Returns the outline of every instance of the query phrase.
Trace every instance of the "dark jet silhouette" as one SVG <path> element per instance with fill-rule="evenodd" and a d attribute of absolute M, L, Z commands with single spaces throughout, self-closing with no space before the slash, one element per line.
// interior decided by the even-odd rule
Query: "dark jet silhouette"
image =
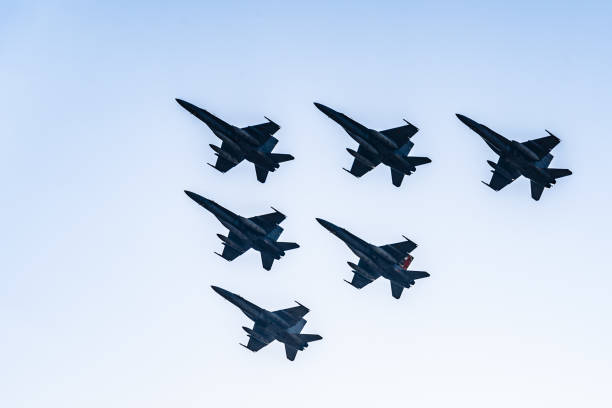
<path fill-rule="evenodd" d="M 311 334 L 302 334 L 301 331 L 307 322 L 303 317 L 309 312 L 308 308 L 297 302 L 298 306 L 271 312 L 258 306 L 231 292 L 216 286 L 211 286 L 214 291 L 239 308 L 250 319 L 254 321 L 253 329 L 243 327 L 249 338 L 248 344 L 242 346 L 254 352 L 259 350 L 275 340 L 285 344 L 286 358 L 292 361 L 296 358 L 297 351 L 301 351 L 308 347 L 308 343 L 322 339 L 321 335 Z"/>
<path fill-rule="evenodd" d="M 354 275 L 351 282 L 345 281 L 359 290 L 381 276 L 390 280 L 392 296 L 398 300 L 401 296 L 403 289 L 415 284 L 415 280 L 431 276 L 427 272 L 408 270 L 413 258 L 410 254 L 418 245 L 405 237 L 405 241 L 382 246 L 373 245 L 354 235 L 345 229 L 325 220 L 318 218 L 316 220 L 325 228 L 344 242 L 360 259 L 357 265 L 351 262 L 347 263 L 353 270 Z"/>
<path fill-rule="evenodd" d="M 227 237 L 220 234 L 216 235 L 223 241 L 224 249 L 222 254 L 214 253 L 229 261 L 233 260 L 251 248 L 255 249 L 261 253 L 263 269 L 270 270 L 275 259 L 280 259 L 288 250 L 299 248 L 298 243 L 277 241 L 283 230 L 279 224 L 287 217 L 274 208 L 274 212 L 268 214 L 247 218 L 238 215 L 230 211 L 213 201 L 189 191 L 184 191 L 190 198 L 213 214 L 225 227 L 229 229 L 229 233 Z"/>
<path fill-rule="evenodd" d="M 380 164 L 381 162 L 390 167 L 393 184 L 399 188 L 405 175 L 409 175 L 416 170 L 416 166 L 426 164 L 432 161 L 426 157 L 407 156 L 415 144 L 409 139 L 418 132 L 418 128 L 406 121 L 407 125 L 381 131 L 370 129 L 364 126 L 345 115 L 319 103 L 313 104 L 326 115 L 339 124 L 359 145 L 357 152 L 347 147 L 348 152 L 355 158 L 351 170 L 343 169 L 357 177 L 362 176 Z"/>
<path fill-rule="evenodd" d="M 547 130 L 548 136 L 521 143 L 514 140 L 511 141 L 485 126 L 461 114 L 456 114 L 459 120 L 479 135 L 495 153 L 499 155 L 498 163 L 488 160 L 487 162 L 492 168 L 493 175 L 489 184 L 482 182 L 497 192 L 522 175 L 531 180 L 531 195 L 534 200 L 539 200 L 545 187 L 549 188 L 556 183 L 556 179 L 573 174 L 569 169 L 548 168 L 554 156 L 550 152 L 561 140 Z"/>
<path fill-rule="evenodd" d="M 294 159 L 293 155 L 271 153 L 278 141 L 273 135 L 281 127 L 266 117 L 269 122 L 243 128 L 239 128 L 227 123 L 201 108 L 180 99 L 175 99 L 180 105 L 207 125 L 218 138 L 222 140 L 221 148 L 210 143 L 210 147 L 218 158 L 215 165 L 207 163 L 212 167 L 223 173 L 228 171 L 245 159 L 254 164 L 257 178 L 261 183 L 265 182 L 269 171 L 273 172 L 280 167 L 280 163 Z"/>

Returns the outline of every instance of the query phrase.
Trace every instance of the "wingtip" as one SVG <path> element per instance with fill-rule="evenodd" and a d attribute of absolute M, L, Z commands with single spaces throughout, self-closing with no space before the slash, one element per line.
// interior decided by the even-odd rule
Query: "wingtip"
<path fill-rule="evenodd" d="M 407 241 L 408 241 L 412 242 L 415 246 L 418 246 L 418 244 L 414 243 L 414 242 L 404 235 L 401 236 Z"/>
<path fill-rule="evenodd" d="M 418 132 L 419 128 L 404 118 L 403 117 L 403 121 L 408 125 L 412 126 L 417 129 Z"/>
<path fill-rule="evenodd" d="M 310 309 L 302 304 L 296 300 L 294 300 L 295 303 L 302 307 L 303 307 L 309 311 Z"/>
<path fill-rule="evenodd" d="M 223 255 L 217 252 L 214 252 L 214 254 L 215 254 L 229 262 L 229 260 L 227 260 L 227 259 L 223 257 Z"/>
<path fill-rule="evenodd" d="M 358 288 L 354 285 L 353 284 L 353 283 L 345 279 L 343 279 L 344 281 L 345 282 L 351 286 L 357 289 L 360 289 Z"/>
<path fill-rule="evenodd" d="M 360 177 L 354 174 L 349 170 L 345 168 L 341 168 L 345 171 L 353 176 L 357 178 L 358 178 Z"/>

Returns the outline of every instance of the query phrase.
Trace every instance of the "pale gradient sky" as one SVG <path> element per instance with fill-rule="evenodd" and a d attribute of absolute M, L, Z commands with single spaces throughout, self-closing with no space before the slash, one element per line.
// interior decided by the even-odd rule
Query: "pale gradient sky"
<path fill-rule="evenodd" d="M 420 2 L 304 2 L 198 2 L 175 4 L 156 2 L 82 2 L 34 1 L 0 4 L 0 176 L 2 186 L 0 220 L 0 407 L 309 407 L 320 406 L 517 407 L 609 407 L 612 372 L 612 277 L 610 269 L 612 115 L 612 6 L 610 2 Z M 458 111 L 515 140 L 543 137 L 547 128 L 562 139 L 551 166 L 572 169 L 574 174 L 545 191 L 540 203 L 530 199 L 528 181 L 521 178 L 498 194 L 479 183 L 491 176 L 485 160 L 497 158 L 479 138 L 455 118 Z M 352 162 L 344 149 L 357 144 L 311 104 L 320 101 L 378 130 L 398 126 L 404 116 L 420 128 L 412 154 L 430 156 L 434 163 L 423 166 L 398 189 L 392 186 L 388 169 L 381 167 L 358 180 L 341 170 Z M 214 157 L 207 144 L 219 142 L 210 131 L 173 101 L 180 96 L 241 127 L 262 122 L 264 114 L 280 124 L 278 151 L 295 155 L 261 186 L 247 162 L 223 176 L 204 164 Z M 412 267 L 432 273 L 395 301 L 387 281 L 379 280 L 359 292 L 342 281 L 351 276 L 346 260 L 357 260 L 346 247 L 313 220 L 323 216 L 376 244 L 397 242 L 403 233 L 418 243 Z M 272 205 L 287 214 L 282 239 L 301 244 L 266 273 L 257 253 L 249 252 L 230 264 L 212 253 L 223 248 L 215 235 L 227 230 L 183 194 L 184 188 L 200 193 L 247 217 L 264 213 Z M 285 308 L 297 300 L 311 308 L 304 331 L 325 337 L 289 363 L 279 342 L 253 354 L 240 347 L 249 320 L 210 289 L 211 283 L 229 289 L 268 309 Z"/>

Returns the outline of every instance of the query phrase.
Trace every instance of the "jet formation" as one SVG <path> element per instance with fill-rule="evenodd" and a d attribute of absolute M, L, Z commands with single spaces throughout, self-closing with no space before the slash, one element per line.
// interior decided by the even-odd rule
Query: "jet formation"
<path fill-rule="evenodd" d="M 493 168 L 491 181 L 487 184 L 484 180 L 483 183 L 495 191 L 499 191 L 522 175 L 531 180 L 531 195 L 534 200 L 539 200 L 545 188 L 549 188 L 556 183 L 556 179 L 573 174 L 569 169 L 548 168 L 554 156 L 550 152 L 556 145 L 560 143 L 560 139 L 547 130 L 548 136 L 520 143 L 514 140 L 510 140 L 481 124 L 461 114 L 457 114 L 458 119 L 480 136 L 499 157 L 497 164 L 487 159 L 488 164 Z"/>
<path fill-rule="evenodd" d="M 249 338 L 248 344 L 242 346 L 254 352 L 258 351 L 276 339 L 285 345 L 286 356 L 291 362 L 295 359 L 297 352 L 303 350 L 308 347 L 308 343 L 323 339 L 319 334 L 302 334 L 301 331 L 307 322 L 303 317 L 309 312 L 308 308 L 297 302 L 298 306 L 271 312 L 256 305 L 236 294 L 216 286 L 212 286 L 212 289 L 228 301 L 236 306 L 250 319 L 255 322 L 253 328 L 243 327 Z"/>
<path fill-rule="evenodd" d="M 217 234 L 223 243 L 224 247 L 222 254 L 215 253 L 230 262 L 248 250 L 252 248 L 261 253 L 262 266 L 265 270 L 270 270 L 274 261 L 280 259 L 288 250 L 299 248 L 299 244 L 292 242 L 281 242 L 277 241 L 284 229 L 278 225 L 287 217 L 273 207 L 274 212 L 258 216 L 247 218 L 238 215 L 211 200 L 189 191 L 184 191 L 190 198 L 210 212 L 229 230 L 228 236 Z"/>
<path fill-rule="evenodd" d="M 273 172 L 280 167 L 280 163 L 293 160 L 293 156 L 289 154 L 271 153 L 278 141 L 273 135 L 281 127 L 266 117 L 268 122 L 256 125 L 240 128 L 227 123 L 207 111 L 181 99 L 175 99 L 181 106 L 206 124 L 217 137 L 223 141 L 220 147 L 213 144 L 209 145 L 218 157 L 215 165 L 208 164 L 222 173 L 226 172 L 244 160 L 249 161 L 254 164 L 258 182 L 264 183 L 269 172 Z"/>
<path fill-rule="evenodd" d="M 416 170 L 416 166 L 432 162 L 428 157 L 407 156 L 415 144 L 410 139 L 418 132 L 418 128 L 404 119 L 407 125 L 380 131 L 368 128 L 345 115 L 319 103 L 313 103 L 318 109 L 342 127 L 359 145 L 357 151 L 347 148 L 348 153 L 354 157 L 353 165 L 350 170 L 343 169 L 358 178 L 382 163 L 390 167 L 393 186 L 399 187 L 405 175 L 409 175 Z"/>
<path fill-rule="evenodd" d="M 405 241 L 382 246 L 373 245 L 356 236 L 345 229 L 321 218 L 315 219 L 326 229 L 344 242 L 354 254 L 360 258 L 358 264 L 347 262 L 353 270 L 354 275 L 351 282 L 344 280 L 359 290 L 360 289 L 382 276 L 390 281 L 392 295 L 396 300 L 400 298 L 403 290 L 415 284 L 415 280 L 428 277 L 429 273 L 421 271 L 407 270 L 414 258 L 410 254 L 418 245 L 405 237 Z"/>
<path fill-rule="evenodd" d="M 550 188 L 558 179 L 572 174 L 569 169 L 548 168 L 553 158 L 551 151 L 561 140 L 547 130 L 548 136 L 521 143 L 505 137 L 465 116 L 457 114 L 458 119 L 479 135 L 499 157 L 498 162 L 486 161 L 494 169 L 490 183 L 482 182 L 497 192 L 522 175 L 531 180 L 531 195 L 534 200 L 539 200 L 545 188 Z M 428 157 L 408 156 L 414 145 L 411 139 L 419 129 L 404 119 L 407 125 L 380 131 L 368 128 L 345 115 L 319 103 L 314 103 L 318 109 L 341 126 L 359 145 L 358 150 L 346 149 L 354 158 L 351 169 L 346 171 L 359 178 L 382 163 L 390 167 L 393 186 L 400 187 L 405 176 L 416 172 L 416 167 L 432 162 Z M 246 159 L 254 164 L 258 181 L 265 183 L 268 173 L 280 168 L 280 163 L 295 159 L 290 154 L 271 153 L 279 140 L 272 136 L 281 128 L 268 118 L 266 123 L 241 128 L 228 124 L 205 110 L 180 99 L 175 99 L 181 106 L 205 123 L 222 142 L 221 146 L 209 145 L 218 157 L 214 168 L 224 173 Z M 343 228 L 318 217 L 317 222 L 345 243 L 359 259 L 358 263 L 347 262 L 353 274 L 352 281 L 345 281 L 360 290 L 381 276 L 390 281 L 392 297 L 400 299 L 404 289 L 415 285 L 416 280 L 430 277 L 428 272 L 408 269 L 414 259 L 411 253 L 418 245 L 404 236 L 405 241 L 379 246 L 369 243 Z M 299 247 L 298 243 L 277 241 L 284 230 L 280 225 L 286 216 L 274 208 L 272 213 L 246 218 L 236 214 L 217 203 L 190 191 L 184 191 L 191 199 L 214 215 L 229 231 L 227 236 L 217 234 L 224 246 L 222 253 L 215 253 L 228 261 L 232 261 L 250 249 L 260 252 L 262 265 L 265 270 L 270 270 L 274 261 L 280 259 L 288 251 Z M 293 361 L 298 352 L 308 347 L 308 343 L 322 339 L 320 335 L 300 333 L 306 324 L 304 317 L 310 310 L 296 301 L 298 306 L 275 311 L 268 311 L 231 292 L 216 286 L 211 286 L 214 291 L 239 308 L 254 324 L 252 328 L 243 327 L 249 338 L 248 344 L 242 346 L 256 352 L 275 340 L 284 344 L 287 359 Z"/>

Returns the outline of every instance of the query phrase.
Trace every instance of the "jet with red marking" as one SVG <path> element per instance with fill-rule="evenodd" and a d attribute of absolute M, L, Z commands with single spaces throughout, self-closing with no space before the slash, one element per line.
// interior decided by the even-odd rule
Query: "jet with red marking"
<path fill-rule="evenodd" d="M 287 251 L 300 247 L 296 242 L 279 242 L 278 239 L 283 231 L 279 224 L 287 217 L 273 207 L 274 212 L 254 217 L 246 218 L 234 213 L 213 201 L 189 191 L 184 191 L 190 198 L 210 212 L 229 230 L 228 236 L 216 234 L 222 241 L 224 248 L 222 253 L 214 253 L 230 262 L 251 248 L 260 251 L 263 269 L 270 270 L 274 261 L 280 259 Z"/>
<path fill-rule="evenodd" d="M 560 139 L 547 130 L 548 136 L 523 142 L 512 141 L 481 124 L 461 114 L 456 114 L 459 120 L 480 136 L 499 157 L 497 163 L 487 160 L 492 169 L 493 176 L 489 183 L 482 182 L 495 191 L 499 191 L 522 175 L 531 180 L 531 197 L 538 202 L 545 188 L 550 188 L 559 178 L 573 174 L 569 169 L 548 168 L 554 156 L 550 153 L 555 146 L 560 143 Z"/>
<path fill-rule="evenodd" d="M 298 306 L 276 311 L 269 311 L 252 303 L 238 295 L 217 286 L 212 286 L 213 290 L 227 300 L 242 310 L 245 315 L 254 322 L 253 328 L 242 327 L 249 337 L 248 344 L 242 346 L 254 352 L 259 350 L 275 340 L 285 344 L 286 357 L 291 361 L 295 359 L 297 352 L 303 350 L 308 347 L 308 343 L 322 339 L 321 335 L 300 333 L 307 321 L 303 317 L 309 312 L 308 308 L 297 302 Z"/>
<path fill-rule="evenodd" d="M 357 151 L 347 148 L 348 153 L 355 157 L 350 170 L 343 169 L 358 178 L 382 163 L 390 167 L 392 182 L 396 187 L 400 186 L 405 175 L 409 175 L 416 171 L 415 167 L 432 162 L 428 157 L 407 156 L 415 144 L 410 139 L 418 132 L 418 128 L 405 120 L 407 125 L 380 131 L 368 128 L 345 115 L 319 103 L 313 103 L 318 109 L 341 126 L 359 145 Z"/>
<path fill-rule="evenodd" d="M 293 160 L 293 156 L 289 154 L 272 153 L 273 149 L 279 140 L 271 136 L 280 129 L 279 125 L 267 118 L 268 122 L 256 125 L 239 128 L 229 124 L 205 110 L 181 99 L 175 99 L 181 106 L 206 124 L 217 137 L 223 141 L 220 147 L 213 144 L 209 145 L 218 157 L 215 165 L 208 164 L 223 174 L 244 160 L 254 163 L 257 179 L 261 184 L 265 182 L 269 172 L 273 172 L 280 167 L 280 163 Z"/>
<path fill-rule="evenodd" d="M 326 229 L 344 242 L 354 254 L 360 258 L 358 265 L 348 261 L 354 275 L 352 281 L 345 281 L 359 290 L 381 276 L 389 280 L 393 297 L 399 299 L 404 289 L 414 285 L 416 280 L 429 277 L 429 273 L 422 271 L 407 270 L 414 258 L 411 253 L 418 245 L 404 236 L 405 241 L 382 246 L 376 246 L 365 241 L 346 230 L 328 221 L 318 218 L 316 220 Z"/>

